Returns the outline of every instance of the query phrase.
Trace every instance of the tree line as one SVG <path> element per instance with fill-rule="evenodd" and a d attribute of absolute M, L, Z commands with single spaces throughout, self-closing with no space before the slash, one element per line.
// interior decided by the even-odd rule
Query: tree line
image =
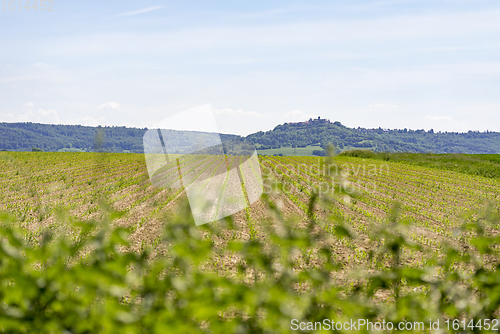
<path fill-rule="evenodd" d="M 338 122 L 333 123 L 314 120 L 309 122 L 293 123 L 287 123 L 277 126 L 272 130 L 265 132 L 261 131 L 248 136 L 247 140 L 253 143 L 260 149 L 291 147 L 320 146 L 323 150 L 331 144 L 341 151 L 356 149 L 367 149 L 378 152 L 403 152 L 426 153 L 473 153 L 496 154 L 500 153 L 500 132 L 484 132 L 470 131 L 465 133 L 449 132 L 437 132 L 433 130 L 383 129 L 349 128 Z M 323 155 L 323 151 L 318 148 L 317 155 Z"/>

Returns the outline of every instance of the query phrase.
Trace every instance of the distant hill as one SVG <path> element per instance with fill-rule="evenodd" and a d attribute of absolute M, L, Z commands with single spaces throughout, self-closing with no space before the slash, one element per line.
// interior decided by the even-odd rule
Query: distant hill
<path fill-rule="evenodd" d="M 143 144 L 143 137 L 147 129 L 120 127 L 95 127 L 76 125 L 58 125 L 31 123 L 0 123 L 0 150 L 31 151 L 33 147 L 46 151 L 62 151 L 91 152 L 97 150 L 112 152 L 144 153 Z M 205 134 L 208 139 L 214 138 L 207 133 L 183 131 L 182 135 L 176 136 L 180 139 L 178 143 L 170 143 L 179 153 L 183 153 L 183 148 L 191 145 L 189 138 L 189 134 L 196 135 L 196 140 L 200 140 Z M 222 141 L 231 140 L 240 136 L 233 135 L 221 134 Z M 173 129 L 168 131 L 175 132 Z"/>
<path fill-rule="evenodd" d="M 470 131 L 466 133 L 440 132 L 404 129 L 400 130 L 353 128 L 346 127 L 340 123 L 318 118 L 296 123 L 287 123 L 277 126 L 271 131 L 254 133 L 246 137 L 247 141 L 254 144 L 259 150 L 282 148 L 317 146 L 316 153 L 320 154 L 329 144 L 333 144 L 340 151 L 355 149 L 367 149 L 379 152 L 449 153 L 500 154 L 500 132 L 478 132 Z M 96 149 L 96 139 L 100 150 L 111 152 L 120 152 L 143 153 L 143 137 L 147 129 L 120 127 L 95 127 L 76 125 L 59 125 L 28 123 L 0 123 L 0 150 L 30 151 L 35 147 L 45 151 L 82 151 L 91 152 Z M 192 138 L 212 138 L 208 133 L 192 132 L 183 132 L 183 135 L 175 136 L 180 141 L 176 143 L 172 143 L 178 153 L 182 153 L 185 148 L 192 144 Z M 235 135 L 221 134 L 222 141 L 230 141 L 242 137 Z"/>
<path fill-rule="evenodd" d="M 287 123 L 276 126 L 272 131 L 254 133 L 245 138 L 262 150 L 284 147 L 304 147 L 312 145 L 320 146 L 325 149 L 329 144 L 333 144 L 338 150 L 343 151 L 353 149 L 367 149 L 379 152 L 441 153 L 500 154 L 500 132 L 478 132 L 470 131 L 465 133 L 447 132 L 440 132 L 402 129 L 402 130 L 351 128 L 345 126 L 340 123 L 318 118 L 296 123 Z M 322 150 L 318 147 L 318 155 Z"/>

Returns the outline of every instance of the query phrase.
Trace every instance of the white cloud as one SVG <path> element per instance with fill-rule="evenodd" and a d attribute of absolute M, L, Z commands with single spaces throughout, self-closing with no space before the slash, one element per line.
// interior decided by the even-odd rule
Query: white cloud
<path fill-rule="evenodd" d="M 200 131 L 218 133 L 218 126 L 214 118 L 213 111 L 210 104 L 205 104 L 172 114 L 159 122 L 158 127 L 162 129 L 170 129 L 186 131 Z"/>
<path fill-rule="evenodd" d="M 262 130 L 264 122 L 269 121 L 271 116 L 252 111 L 245 111 L 242 109 L 236 109 L 224 108 L 222 109 L 215 109 L 214 112 L 215 119 L 220 133 L 225 133 L 245 135 Z"/>
<path fill-rule="evenodd" d="M 397 105 L 387 105 L 378 103 L 374 103 L 374 104 L 368 106 L 371 108 L 399 108 L 399 106 Z"/>
<path fill-rule="evenodd" d="M 51 109 L 46 110 L 39 108 L 37 112 L 37 119 L 39 122 L 60 124 L 61 122 L 57 112 L 55 110 Z"/>
<path fill-rule="evenodd" d="M 45 109 L 40 108 L 35 112 L 32 111 L 33 103 L 28 103 L 22 106 L 27 110 L 25 113 L 15 115 L 11 113 L 5 114 L 0 114 L 0 120 L 8 122 L 29 122 L 51 124 L 60 124 L 62 123 L 56 110 L 50 109 L 45 110 Z"/>
<path fill-rule="evenodd" d="M 34 64 L 31 66 L 35 68 L 39 68 L 46 69 L 53 68 L 56 66 L 50 65 L 42 62 L 38 62 Z"/>
<path fill-rule="evenodd" d="M 0 114 L 0 122 L 13 122 L 13 120 L 15 116 L 13 114 L 9 113 L 5 114 Z"/>
<path fill-rule="evenodd" d="M 484 118 L 490 116 L 496 116 L 500 114 L 500 104 L 488 104 L 484 105 L 474 105 L 458 107 L 457 110 L 461 112 L 461 113 L 465 115 L 474 116 L 477 118 Z"/>
<path fill-rule="evenodd" d="M 8 83 L 12 82 L 21 81 L 29 81 L 33 80 L 38 79 L 38 77 L 33 75 L 18 75 L 20 76 L 16 76 L 4 77 L 0 78 L 0 84 Z"/>
<path fill-rule="evenodd" d="M 119 103 L 115 102 L 105 102 L 105 103 L 101 105 L 96 109 L 101 110 L 120 110 L 120 106 Z"/>
<path fill-rule="evenodd" d="M 225 108 L 223 109 L 217 109 L 215 110 L 215 114 L 219 115 L 238 116 L 243 116 L 260 117 L 258 118 L 266 117 L 265 115 L 252 111 L 243 111 L 242 109 L 238 109 L 234 110 L 229 108 Z"/>
<path fill-rule="evenodd" d="M 299 121 L 305 121 L 309 119 L 310 118 L 314 118 L 317 116 L 313 116 L 315 115 L 305 113 L 301 110 L 294 110 L 292 111 L 287 113 L 283 116 L 288 120 Z"/>
<path fill-rule="evenodd" d="M 105 117 L 100 117 L 96 119 L 92 117 L 88 116 L 84 116 L 84 117 L 77 118 L 75 119 L 71 119 L 65 122 L 65 124 L 74 125 L 95 126 L 101 125 L 105 125 Z"/>
<path fill-rule="evenodd" d="M 128 16 L 145 13 L 151 11 L 160 9 L 164 7 L 165 6 L 152 6 L 154 7 L 150 7 L 134 11 L 123 13 L 118 14 L 115 16 Z"/>
<path fill-rule="evenodd" d="M 13 121 L 16 122 L 32 122 L 36 120 L 34 118 L 35 114 L 30 110 L 24 114 L 18 115 L 17 117 L 15 116 L 13 117 Z"/>
<path fill-rule="evenodd" d="M 453 119 L 452 117 L 448 116 L 433 116 L 429 115 L 425 117 L 425 120 L 432 121 L 452 121 Z"/>

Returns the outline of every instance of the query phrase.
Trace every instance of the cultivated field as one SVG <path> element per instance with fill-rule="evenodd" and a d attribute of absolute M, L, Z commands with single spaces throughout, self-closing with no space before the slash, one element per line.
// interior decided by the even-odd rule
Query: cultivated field
<path fill-rule="evenodd" d="M 328 235 L 333 235 L 334 227 L 343 221 L 357 237 L 355 242 L 332 238 L 332 249 L 336 257 L 349 267 L 366 262 L 370 228 L 382 223 L 395 202 L 401 202 L 402 219 L 411 219 L 414 223 L 409 235 L 415 243 L 438 250 L 445 242 L 458 245 L 467 241 L 467 235 L 455 233 L 462 221 L 473 217 L 490 202 L 498 205 L 500 197 L 500 181 L 457 173 L 374 160 L 342 157 L 330 162 L 326 159 L 313 157 L 260 157 L 261 170 L 264 180 L 264 190 L 270 201 L 278 207 L 285 218 L 294 217 L 303 224 L 313 219 L 317 228 Z M 115 209 L 127 213 L 116 222 L 121 226 L 131 227 L 136 250 L 147 244 L 153 244 L 160 238 L 163 225 L 169 221 L 169 215 L 175 215 L 186 196 L 182 188 L 157 188 L 150 183 L 143 154 L 48 153 L 1 152 L 0 157 L 2 168 L 0 176 L 2 191 L 0 195 L 0 210 L 14 214 L 25 229 L 29 240 L 36 240 L 47 230 L 57 228 L 56 212 L 66 208 L 69 219 L 78 220 L 99 219 L 101 201 L 109 203 Z M 232 217 L 240 228 L 238 238 L 265 238 L 264 233 L 256 223 L 270 218 L 266 200 L 262 199 Z M 202 156 L 194 156 L 185 164 L 193 167 L 192 179 L 207 177 L 218 169 L 226 169 L 223 160 Z M 344 193 L 325 206 L 320 203 L 322 198 L 329 198 L 333 191 Z M 410 252 L 406 260 L 418 265 L 422 258 L 419 254 Z M 319 200 L 313 211 L 309 212 L 309 198 L 316 192 Z M 232 164 L 237 164 L 239 156 L 229 158 Z"/>
<path fill-rule="evenodd" d="M 315 150 L 319 150 L 323 149 L 319 146 L 308 146 L 304 147 L 299 147 L 295 148 L 289 147 L 283 147 L 274 149 L 258 150 L 259 154 L 272 156 L 275 154 L 282 154 L 285 156 L 313 156 L 313 151 Z"/>
<path fill-rule="evenodd" d="M 0 156 L 0 219 L 3 223 L 0 229 L 0 294 L 4 303 L 0 308 L 0 330 L 14 333 L 44 332 L 177 333 L 288 333 L 292 330 L 318 332 L 354 323 L 340 332 L 372 332 L 389 324 L 403 332 L 486 332 L 499 329 L 500 286 L 499 180 L 379 160 L 350 157 L 321 158 L 305 157 L 260 157 L 260 172 L 263 178 L 263 196 L 252 199 L 259 166 L 241 164 L 247 157 L 198 155 L 183 157 L 155 171 L 155 184 L 173 188 L 159 188 L 151 184 L 144 155 L 139 154 L 2 152 Z M 228 218 L 197 227 L 187 201 L 190 192 L 182 187 L 194 182 L 205 195 L 211 192 L 210 180 L 217 175 L 221 180 L 216 202 L 229 193 L 252 205 Z M 223 201 L 212 207 L 214 217 L 223 210 Z M 391 327 L 383 327 L 382 332 L 392 332 Z M 183 185 L 174 177 L 181 174 Z"/>

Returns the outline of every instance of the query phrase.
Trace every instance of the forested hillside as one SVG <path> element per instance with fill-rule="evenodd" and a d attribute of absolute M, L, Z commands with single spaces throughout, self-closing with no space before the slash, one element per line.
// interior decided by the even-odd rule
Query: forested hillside
<path fill-rule="evenodd" d="M 99 150 L 111 152 L 120 152 L 143 153 L 143 137 L 147 129 L 120 127 L 95 127 L 76 125 L 59 125 L 28 123 L 0 123 L 0 150 L 31 151 L 34 147 L 46 151 L 78 151 L 91 152 L 95 150 L 97 144 Z M 195 132 L 183 131 L 181 135 L 177 136 L 180 140 L 177 146 L 181 153 L 183 142 L 189 134 L 195 134 Z M 221 140 L 230 140 L 239 136 L 221 134 Z M 197 132 L 196 137 L 199 141 L 199 135 L 204 133 Z"/>
<path fill-rule="evenodd" d="M 496 154 L 500 153 L 500 132 L 478 132 L 470 131 L 466 133 L 440 132 L 404 129 L 400 130 L 349 128 L 338 122 L 333 122 L 323 119 L 316 119 L 297 123 L 287 123 L 277 126 L 271 131 L 254 133 L 246 137 L 248 141 L 256 145 L 257 149 L 265 149 L 287 147 L 305 147 L 309 145 L 318 145 L 318 151 L 332 144 L 342 151 L 353 149 L 368 149 L 379 152 L 452 153 L 471 153 Z M 143 153 L 143 137 L 147 129 L 120 127 L 93 127 L 77 125 L 57 125 L 30 123 L 0 123 L 0 150 L 30 151 L 35 147 L 45 151 L 94 151 L 97 134 L 100 133 L 102 144 L 99 148 L 109 152 L 122 152 Z M 181 154 L 183 145 L 187 145 L 191 138 L 188 131 L 182 133 L 176 146 Z M 240 136 L 221 134 L 222 141 L 231 140 Z M 196 133 L 197 141 L 201 133 Z"/>
<path fill-rule="evenodd" d="M 349 128 L 338 122 L 331 122 L 327 120 L 318 118 L 307 122 L 287 123 L 276 126 L 273 130 L 265 132 L 258 132 L 250 135 L 246 138 L 261 149 L 268 149 L 282 147 L 304 147 L 310 145 L 315 145 L 325 147 L 329 144 L 333 144 L 341 151 L 349 149 L 368 149 L 380 152 L 451 153 L 474 153 L 495 154 L 500 153 L 500 132 L 478 132 L 470 131 L 466 133 L 440 132 L 404 129 L 400 130 L 353 128 Z"/>

